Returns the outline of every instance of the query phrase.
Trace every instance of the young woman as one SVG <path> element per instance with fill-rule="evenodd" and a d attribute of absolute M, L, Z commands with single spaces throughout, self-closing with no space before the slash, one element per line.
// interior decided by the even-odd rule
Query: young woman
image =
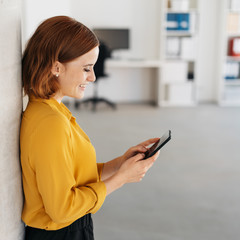
<path fill-rule="evenodd" d="M 96 163 L 95 151 L 88 137 L 76 122 L 71 113 L 61 101 L 64 96 L 68 96 L 80 99 L 83 98 L 85 89 L 90 82 L 94 82 L 95 78 L 93 67 L 97 60 L 99 51 L 99 42 L 95 35 L 87 27 L 73 19 L 66 16 L 57 16 L 46 20 L 39 26 L 27 44 L 22 61 L 23 87 L 25 92 L 29 97 L 29 102 L 22 119 L 20 138 L 22 173 L 25 199 L 22 218 L 26 225 L 26 240 L 67 240 L 94 239 L 91 214 L 97 212 L 102 205 L 107 195 L 129 182 L 139 182 L 157 158 L 159 153 L 141 162 L 149 145 L 156 142 L 158 138 L 150 139 L 131 148 L 122 155 L 111 161 L 104 163 Z"/>

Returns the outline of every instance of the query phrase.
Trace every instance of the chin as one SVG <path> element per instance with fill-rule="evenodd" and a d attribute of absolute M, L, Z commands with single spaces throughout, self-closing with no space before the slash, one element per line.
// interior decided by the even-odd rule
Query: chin
<path fill-rule="evenodd" d="M 84 96 L 84 92 L 76 92 L 72 93 L 66 94 L 64 95 L 66 96 L 77 99 L 82 99 Z"/>
<path fill-rule="evenodd" d="M 79 99 L 83 99 L 84 95 L 85 94 L 80 94 L 82 95 L 78 95 L 74 96 L 74 98 Z"/>

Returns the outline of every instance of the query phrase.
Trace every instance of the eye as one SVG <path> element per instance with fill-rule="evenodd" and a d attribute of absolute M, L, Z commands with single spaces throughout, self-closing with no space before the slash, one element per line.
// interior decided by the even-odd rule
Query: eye
<path fill-rule="evenodd" d="M 85 73 L 86 72 L 90 72 L 91 70 L 87 68 L 84 68 Z"/>

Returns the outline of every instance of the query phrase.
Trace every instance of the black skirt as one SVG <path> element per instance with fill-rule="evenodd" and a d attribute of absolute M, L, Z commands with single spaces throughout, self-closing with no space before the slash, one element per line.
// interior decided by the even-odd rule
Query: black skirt
<path fill-rule="evenodd" d="M 70 225 L 64 228 L 57 230 L 47 230 L 29 227 L 30 226 L 26 226 L 25 231 L 25 240 L 94 240 L 93 229 L 93 224 L 91 216 L 91 214 L 87 214 L 74 222 Z"/>

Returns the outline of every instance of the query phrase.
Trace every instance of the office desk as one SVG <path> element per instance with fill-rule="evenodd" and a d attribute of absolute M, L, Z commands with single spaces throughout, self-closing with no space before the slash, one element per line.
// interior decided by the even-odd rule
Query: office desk
<path fill-rule="evenodd" d="M 113 68 L 160 68 L 162 64 L 162 62 L 158 60 L 140 60 L 142 59 L 136 60 L 121 60 L 110 59 L 106 60 L 106 67 Z"/>
<path fill-rule="evenodd" d="M 150 60 L 138 59 L 134 60 L 134 59 L 129 60 L 115 59 L 107 59 L 105 63 L 106 71 L 113 69 L 132 69 L 136 68 L 147 69 L 153 69 L 150 71 L 155 71 L 156 73 L 154 77 L 155 85 L 154 90 L 155 90 L 153 98 L 154 102 L 154 103 L 156 106 L 160 106 L 160 83 L 159 85 L 160 77 L 160 71 L 163 64 L 161 61 L 157 60 Z"/>

